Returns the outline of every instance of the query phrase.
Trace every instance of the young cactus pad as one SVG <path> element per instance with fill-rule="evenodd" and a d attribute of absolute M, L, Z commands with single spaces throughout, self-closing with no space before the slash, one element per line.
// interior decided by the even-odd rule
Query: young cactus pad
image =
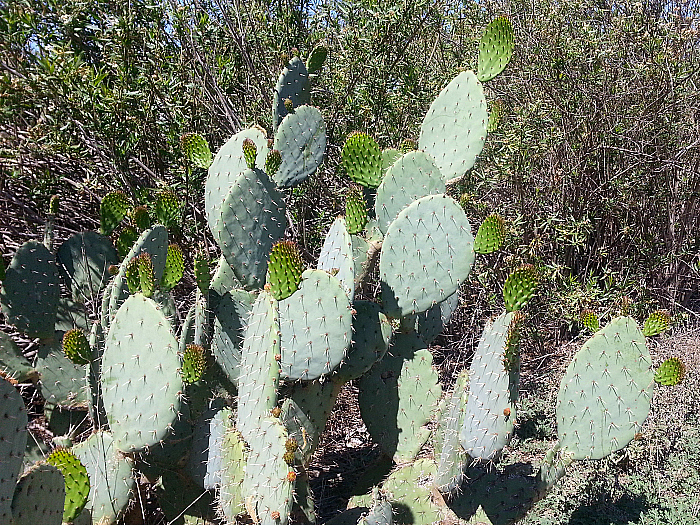
<path fill-rule="evenodd" d="M 292 241 L 280 241 L 274 245 L 270 254 L 270 260 L 268 266 L 269 275 L 268 280 L 271 294 L 279 301 L 292 295 L 298 288 L 301 281 L 301 277 L 303 270 L 303 262 L 301 258 L 296 244 Z"/>
<path fill-rule="evenodd" d="M 683 362 L 677 358 L 669 358 L 663 362 L 661 366 L 657 370 L 654 376 L 655 381 L 660 384 L 666 386 L 674 386 L 680 383 L 685 378 L 686 368 Z"/>
<path fill-rule="evenodd" d="M 479 228 L 475 241 L 475 253 L 488 254 L 497 251 L 503 243 L 505 236 L 505 220 L 497 214 L 492 214 L 486 218 Z"/>
<path fill-rule="evenodd" d="M 177 352 L 178 345 L 169 323 L 157 305 L 142 295 L 137 294 L 131 296 L 123 303 L 110 326 L 106 339 L 103 357 L 101 383 L 105 408 L 116 447 L 127 452 L 143 450 L 158 443 L 168 435 L 171 425 L 179 418 L 182 393 L 182 383 L 179 372 L 180 362 Z"/>
<path fill-rule="evenodd" d="M 367 188 L 375 188 L 379 186 L 382 178 L 382 156 L 380 148 L 376 141 L 367 134 L 360 132 L 354 132 L 348 136 L 343 147 L 341 157 L 341 164 L 344 170 L 352 181 Z"/>
<path fill-rule="evenodd" d="M 454 78 L 441 92 L 431 105 L 422 123 L 418 147 L 435 158 L 436 164 L 449 183 L 461 178 L 474 165 L 476 158 L 481 151 L 485 141 L 488 118 L 487 109 L 482 87 L 473 72 L 466 71 Z"/>
<path fill-rule="evenodd" d="M 346 227 L 349 234 L 356 235 L 363 231 L 368 221 L 367 208 L 362 189 L 356 185 L 352 185 L 347 191 L 346 195 L 345 216 Z"/>
<path fill-rule="evenodd" d="M 668 311 L 662 310 L 657 310 L 649 315 L 645 321 L 641 332 L 647 337 L 655 336 L 665 331 L 669 328 L 671 321 L 671 317 Z"/>
<path fill-rule="evenodd" d="M 129 198 L 122 192 L 118 191 L 109 193 L 102 199 L 100 206 L 100 211 L 101 233 L 106 236 L 111 234 L 128 213 L 130 207 Z"/>
<path fill-rule="evenodd" d="M 64 353 L 74 364 L 83 365 L 90 363 L 92 353 L 85 332 L 80 329 L 73 329 L 64 333 L 62 344 Z"/>
<path fill-rule="evenodd" d="M 185 133 L 180 138 L 180 144 L 186 159 L 195 166 L 204 169 L 208 169 L 212 162 L 212 155 L 208 144 L 205 138 L 201 135 L 197 133 Z"/>
<path fill-rule="evenodd" d="M 511 312 L 522 309 L 534 295 L 538 283 L 537 274 L 535 267 L 529 264 L 525 264 L 513 271 L 506 280 L 504 284 L 503 293 L 506 311 Z"/>
<path fill-rule="evenodd" d="M 512 24 L 507 17 L 502 16 L 495 19 L 488 25 L 480 42 L 479 46 L 478 69 L 477 77 L 482 82 L 489 81 L 503 71 L 512 57 L 514 45 L 514 36 Z"/>
<path fill-rule="evenodd" d="M 573 459 L 600 459 L 628 444 L 640 429 L 649 412 L 654 385 L 654 374 L 645 338 L 635 321 L 629 317 L 619 317 L 614 319 L 589 339 L 574 357 L 563 377 L 557 398 L 557 431 L 562 448 L 567 448 L 573 455 Z"/>
<path fill-rule="evenodd" d="M 172 191 L 166 190 L 160 192 L 157 197 L 154 208 L 155 215 L 159 223 L 170 229 L 177 227 L 179 225 L 181 218 L 180 202 L 175 194 Z"/>
<path fill-rule="evenodd" d="M 382 285 L 382 298 L 387 316 L 398 317 L 422 312 L 452 295 L 467 277 L 474 261 L 473 238 L 469 222 L 464 212 L 457 202 L 445 195 L 430 195 L 415 201 L 401 212 L 388 229 L 382 246 L 379 268 Z"/>
<path fill-rule="evenodd" d="M 48 463 L 59 469 L 63 476 L 65 484 L 65 500 L 63 510 L 63 522 L 72 522 L 81 512 L 86 505 L 90 489 L 90 481 L 86 469 L 79 460 L 71 451 L 61 448 L 57 448 L 51 453 L 47 459 Z"/>

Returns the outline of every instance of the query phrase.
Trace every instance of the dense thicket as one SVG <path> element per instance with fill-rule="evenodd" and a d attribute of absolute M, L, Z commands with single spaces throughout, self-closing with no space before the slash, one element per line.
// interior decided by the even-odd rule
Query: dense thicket
<path fill-rule="evenodd" d="M 339 148 L 348 132 L 360 129 L 373 134 L 384 147 L 397 146 L 403 138 L 416 138 L 423 113 L 440 88 L 461 68 L 474 68 L 478 35 L 489 20 L 504 12 L 512 18 L 516 31 L 517 55 L 504 73 L 486 87 L 489 99 L 502 101 L 505 118 L 488 141 L 479 165 L 451 191 L 474 196 L 463 201 L 478 223 L 491 210 L 509 218 L 512 232 L 502 267 L 525 261 L 537 263 L 546 280 L 542 314 L 549 320 L 573 319 L 581 306 L 608 306 L 622 295 L 657 303 L 681 312 L 698 308 L 700 232 L 700 41 L 693 2 L 583 0 L 569 3 L 551 0 L 463 3 L 450 0 L 364 1 L 171 0 L 122 2 L 99 0 L 11 0 L 0 5 L 0 194 L 3 231 L 0 248 L 5 255 L 38 225 L 37 216 L 51 193 L 63 194 L 78 223 L 108 190 L 121 188 L 139 199 L 148 199 L 146 188 L 167 185 L 188 196 L 188 202 L 201 203 L 203 172 L 186 178 L 177 139 L 185 131 L 203 132 L 215 151 L 234 132 L 253 123 L 270 129 L 272 89 L 286 57 L 295 46 L 304 57 L 320 42 L 329 47 L 329 59 L 314 85 L 313 100 L 327 119 L 330 148 L 317 181 L 294 191 L 294 231 L 308 253 L 317 252 L 322 232 L 341 209 L 343 180 L 337 172 Z M 501 282 L 506 270 L 481 269 L 474 278 Z M 198 209 L 188 211 L 185 237 L 194 230 Z M 489 308 L 490 297 L 474 296 L 478 308 Z"/>

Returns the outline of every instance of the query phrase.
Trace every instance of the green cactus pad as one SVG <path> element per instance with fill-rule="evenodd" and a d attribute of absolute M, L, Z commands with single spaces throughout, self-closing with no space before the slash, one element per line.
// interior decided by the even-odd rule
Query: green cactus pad
<path fill-rule="evenodd" d="M 509 19 L 505 16 L 501 16 L 492 21 L 487 27 L 480 41 L 477 74 L 478 79 L 482 82 L 489 81 L 503 71 L 512 57 L 514 45 L 514 35 L 512 25 Z"/>
<path fill-rule="evenodd" d="M 132 223 L 137 229 L 140 232 L 144 231 L 152 226 L 150 214 L 145 206 L 136 206 L 131 213 L 131 217 Z"/>
<path fill-rule="evenodd" d="M 139 293 L 141 285 L 139 271 L 139 265 L 140 255 L 132 259 L 127 263 L 126 267 L 125 276 L 128 288 L 131 294 Z"/>
<path fill-rule="evenodd" d="M 87 502 L 90 489 L 90 482 L 86 469 L 72 452 L 66 449 L 56 448 L 47 458 L 47 463 L 55 467 L 62 473 L 65 484 L 65 501 L 63 509 L 63 522 L 71 522 L 81 513 Z"/>
<path fill-rule="evenodd" d="M 377 489 L 375 489 L 372 495 L 373 503 L 371 508 L 367 515 L 362 517 L 358 520 L 357 525 L 393 525 L 393 512 L 391 504 L 386 499 L 385 495 Z"/>
<path fill-rule="evenodd" d="M 303 270 L 303 262 L 299 253 L 297 245 L 292 241 L 280 241 L 271 248 L 270 259 L 268 266 L 268 282 L 271 294 L 279 301 L 290 296 L 297 290 L 300 283 Z"/>
<path fill-rule="evenodd" d="M 504 109 L 503 102 L 499 100 L 495 100 L 490 104 L 488 125 L 487 126 L 487 132 L 492 133 L 496 131 L 503 117 Z"/>
<path fill-rule="evenodd" d="M 248 169 L 242 152 L 242 144 L 244 140 L 249 138 L 255 143 L 258 154 L 256 165 L 258 169 L 264 169 L 268 151 L 266 133 L 259 128 L 255 127 L 238 132 L 221 147 L 208 171 L 208 175 L 206 179 L 204 192 L 205 202 L 205 208 L 208 223 L 211 228 L 219 218 L 224 200 L 241 174 Z"/>
<path fill-rule="evenodd" d="M 430 432 L 426 425 L 441 396 L 441 390 L 437 374 L 432 367 L 432 357 L 425 344 L 415 333 L 401 334 L 395 336 L 391 351 L 366 374 L 359 381 L 359 404 L 363 420 L 375 442 L 379 443 L 385 453 L 399 463 L 412 460 L 429 437 Z"/>
<path fill-rule="evenodd" d="M 127 215 L 130 208 L 129 198 L 122 191 L 115 191 L 107 194 L 102 200 L 100 206 L 100 222 L 101 224 L 100 233 L 106 236 L 110 235 Z"/>
<path fill-rule="evenodd" d="M 289 188 L 298 185 L 314 173 L 322 161 L 326 147 L 326 127 L 321 113 L 317 108 L 305 105 L 296 108 L 294 113 L 287 115 L 276 130 L 274 142 L 274 149 L 280 151 L 282 162 L 274 174 L 274 179 L 279 187 Z"/>
<path fill-rule="evenodd" d="M 125 226 L 122 230 L 115 243 L 117 249 L 118 257 L 122 259 L 127 255 L 139 238 L 139 234 L 136 229 L 130 226 Z"/>
<path fill-rule="evenodd" d="M 42 244 L 35 241 L 28 241 L 19 247 L 6 271 L 6 275 L 0 290 L 0 305 L 8 323 L 32 338 L 45 338 L 53 336 L 57 313 L 60 290 L 58 271 L 53 254 Z"/>
<path fill-rule="evenodd" d="M 148 297 L 152 297 L 155 290 L 156 281 L 155 277 L 154 266 L 150 254 L 146 253 L 142 253 L 136 257 L 139 282 L 139 289 L 144 296 Z M 132 293 L 136 293 L 136 291 L 132 291 Z"/>
<path fill-rule="evenodd" d="M 132 495 L 136 489 L 135 479 L 132 475 L 132 459 L 122 454 L 116 449 L 111 434 L 107 432 L 99 431 L 90 436 L 87 440 L 73 447 L 73 451 L 80 461 L 86 468 L 90 481 L 90 491 L 86 506 L 86 511 L 91 511 L 93 523 L 114 523 L 124 512 L 128 506 Z"/>
<path fill-rule="evenodd" d="M 318 260 L 318 269 L 324 270 L 337 278 L 351 301 L 354 296 L 356 279 L 352 237 L 349 233 L 346 226 L 345 218 L 339 217 L 333 223 L 324 241 Z"/>
<path fill-rule="evenodd" d="M 455 292 L 454 294 L 422 313 L 416 316 L 416 331 L 426 343 L 431 344 L 443 331 L 445 327 L 449 324 L 453 314 L 460 305 L 459 292 Z"/>
<path fill-rule="evenodd" d="M 680 383 L 684 379 L 686 372 L 686 368 L 683 362 L 677 358 L 670 358 L 665 360 L 662 364 L 656 371 L 653 379 L 658 383 L 665 386 L 674 386 Z"/>
<path fill-rule="evenodd" d="M 634 320 L 628 317 L 617 317 L 589 339 L 574 357 L 563 377 L 557 398 L 557 426 L 560 443 L 573 454 L 573 459 L 599 459 L 626 446 L 640 429 L 649 412 L 654 385 L 654 374 L 644 336 Z"/>
<path fill-rule="evenodd" d="M 355 235 L 362 232 L 368 220 L 366 204 L 362 190 L 359 186 L 353 185 L 347 191 L 346 195 L 345 214 L 345 220 L 348 233 Z"/>
<path fill-rule="evenodd" d="M 46 401 L 51 405 L 74 408 L 87 406 L 88 396 L 88 390 L 85 381 L 85 366 L 73 363 L 62 350 L 62 341 L 64 334 L 56 331 L 54 339 L 46 341 L 39 346 L 35 366 L 41 377 L 41 392 Z"/>
<path fill-rule="evenodd" d="M 261 422 L 257 433 L 258 439 L 251 446 L 248 457 L 242 490 L 245 498 L 246 509 L 256 523 L 263 525 L 285 525 L 288 521 L 293 502 L 293 494 L 294 482 L 290 480 L 289 475 L 293 470 L 284 460 L 285 444 L 288 438 L 286 429 L 277 419 L 265 418 Z"/>
<path fill-rule="evenodd" d="M 282 157 L 280 151 L 275 149 L 271 149 L 268 153 L 265 163 L 265 168 L 264 170 L 270 179 L 274 180 L 278 170 L 282 164 Z"/>
<path fill-rule="evenodd" d="M 87 337 L 84 331 L 80 329 L 73 329 L 64 333 L 62 341 L 62 348 L 67 357 L 75 364 L 80 365 L 84 365 L 90 362 L 92 354 Z"/>
<path fill-rule="evenodd" d="M 102 358 L 104 347 L 104 334 L 100 323 L 95 323 L 92 327 L 89 340 L 92 353 L 91 362 L 86 368 L 86 381 L 88 389 L 88 408 L 93 421 L 97 428 L 102 428 L 107 422 L 106 414 L 104 408 L 101 389 L 99 382 Z"/>
<path fill-rule="evenodd" d="M 156 218 L 159 223 L 170 229 L 176 228 L 180 224 L 181 218 L 181 210 L 180 201 L 178 198 L 172 191 L 164 190 L 157 194 L 154 209 L 154 213 Z"/>
<path fill-rule="evenodd" d="M 128 298 L 119 309 L 106 336 L 102 367 L 101 385 L 106 412 L 117 449 L 129 452 L 143 450 L 158 443 L 168 435 L 171 426 L 179 416 L 183 386 L 179 373 L 180 361 L 177 352 L 178 345 L 168 322 L 156 304 L 139 293 Z"/>
<path fill-rule="evenodd" d="M 538 282 L 536 269 L 531 264 L 525 264 L 513 271 L 506 280 L 504 284 L 503 293 L 506 311 L 511 312 L 522 309 L 534 295 Z"/>
<path fill-rule="evenodd" d="M 662 310 L 657 310 L 649 315 L 645 321 L 641 332 L 647 337 L 651 337 L 659 334 L 665 331 L 669 328 L 671 321 L 671 317 L 668 311 Z"/>
<path fill-rule="evenodd" d="M 599 319 L 596 313 L 592 310 L 588 309 L 583 309 L 580 313 L 579 317 L 582 324 L 589 330 L 593 333 L 597 332 L 600 328 Z"/>
<path fill-rule="evenodd" d="M 487 323 L 470 367 L 470 382 L 469 395 L 465 409 L 464 419 L 460 434 L 460 444 L 472 458 L 482 460 L 494 460 L 511 438 L 516 417 L 516 403 L 518 395 L 519 371 L 517 366 L 506 367 L 504 362 L 508 346 L 509 333 L 514 314 L 504 312 L 492 322 Z"/>
<path fill-rule="evenodd" d="M 399 159 L 389 168 L 377 190 L 375 205 L 375 212 L 380 229 L 385 235 L 389 226 L 402 210 L 421 197 L 445 193 L 446 186 L 444 178 L 432 157 L 421 151 L 413 151 L 406 154 Z"/>
<path fill-rule="evenodd" d="M 348 136 L 343 147 L 341 155 L 341 165 L 345 172 L 352 181 L 366 188 L 374 188 L 378 187 L 382 179 L 382 155 L 380 147 L 374 139 L 365 133 L 359 132 L 354 132 Z"/>
<path fill-rule="evenodd" d="M 369 301 L 357 301 L 352 304 L 355 311 L 353 325 L 353 341 L 347 357 L 341 364 L 337 371 L 337 376 L 340 381 L 345 382 L 359 378 L 368 371 L 374 364 L 382 359 L 387 352 L 392 332 L 391 324 L 377 304 Z"/>
<path fill-rule="evenodd" d="M 303 272 L 301 285 L 296 293 L 279 303 L 280 328 L 281 332 L 281 376 L 286 379 L 313 380 L 331 372 L 338 366 L 345 356 L 352 339 L 352 311 L 348 297 L 337 279 L 324 271 L 310 269 Z"/>
<path fill-rule="evenodd" d="M 35 383 L 38 379 L 38 373 L 31 364 L 11 337 L 4 332 L 0 331 L 0 372 L 11 379 L 20 383 L 30 381 Z"/>
<path fill-rule="evenodd" d="M 293 108 L 295 108 L 310 103 L 310 86 L 307 69 L 304 63 L 298 57 L 294 57 L 284 69 L 279 77 L 275 88 L 273 104 L 273 130 L 276 134 L 278 127 L 288 112 L 285 106 L 285 99 L 289 99 Z"/>
<path fill-rule="evenodd" d="M 403 210 L 391 224 L 384 239 L 380 257 L 379 270 L 382 281 L 382 299 L 387 316 L 398 317 L 423 312 L 452 295 L 468 275 L 474 261 L 473 238 L 469 222 L 462 208 L 450 197 L 443 195 L 431 195 L 419 199 Z"/>
<path fill-rule="evenodd" d="M 240 289 L 244 287 L 236 277 L 234 271 L 227 262 L 224 256 L 220 256 L 212 277 L 209 289 L 209 293 L 211 304 L 211 308 L 215 310 L 218 304 L 219 299 L 228 292 L 234 289 Z"/>
<path fill-rule="evenodd" d="M 262 170 L 246 170 L 233 185 L 221 209 L 221 213 L 214 226 L 210 223 L 210 227 L 214 236 L 229 264 L 244 285 L 254 287 L 261 287 L 264 283 L 267 270 L 267 259 L 273 244 L 283 236 L 286 225 L 286 209 L 282 194 Z"/>
<path fill-rule="evenodd" d="M 208 294 L 209 287 L 211 282 L 210 260 L 208 254 L 202 251 L 198 251 L 194 256 L 193 267 L 195 281 L 199 289 L 202 294 Z"/>
<path fill-rule="evenodd" d="M 458 491 L 464 480 L 464 469 L 469 459 L 468 455 L 461 446 L 459 440 L 460 431 L 462 426 L 469 393 L 469 375 L 467 370 L 463 370 L 458 376 L 452 393 L 448 397 L 444 407 L 437 421 L 438 426 L 436 432 L 438 440 L 435 447 L 435 453 L 439 460 L 434 482 L 441 493 L 452 494 Z"/>
<path fill-rule="evenodd" d="M 180 138 L 181 148 L 185 156 L 185 158 L 195 166 L 207 170 L 212 163 L 212 155 L 208 143 L 204 137 L 197 133 L 185 133 Z"/>
<path fill-rule="evenodd" d="M 163 275 L 160 281 L 160 286 L 162 290 L 166 292 L 172 290 L 180 281 L 184 274 L 184 257 L 181 248 L 176 244 L 170 244 L 167 249 L 166 261 Z"/>
<path fill-rule="evenodd" d="M 218 507 L 221 513 L 228 523 L 235 523 L 235 517 L 245 512 L 245 506 L 243 488 L 243 484 L 245 477 L 248 452 L 248 448 L 241 434 L 234 428 L 228 428 L 221 438 L 221 452 L 222 456 L 218 499 Z"/>
<path fill-rule="evenodd" d="M 13 525 L 61 525 L 64 509 L 65 493 L 64 478 L 60 471 L 54 466 L 45 464 L 40 464 L 33 467 L 21 476 L 16 486 L 12 506 Z"/>
<path fill-rule="evenodd" d="M 314 74 L 318 72 L 322 67 L 327 58 L 328 52 L 328 48 L 324 45 L 317 45 L 312 51 L 309 55 L 306 62 L 306 68 L 309 74 Z"/>
<path fill-rule="evenodd" d="M 206 370 L 206 354 L 204 348 L 199 345 L 194 344 L 192 345 L 187 345 L 184 354 L 183 352 L 181 374 L 184 383 L 191 384 L 200 380 Z"/>
<path fill-rule="evenodd" d="M 487 254 L 497 251 L 501 246 L 505 238 L 505 220 L 497 214 L 490 214 L 484 221 L 479 228 L 477 235 L 475 239 L 474 249 L 476 253 Z"/>
<path fill-rule="evenodd" d="M 340 391 L 341 383 L 333 381 L 319 381 L 307 382 L 296 382 L 286 394 L 286 398 L 282 406 L 280 417 L 288 430 L 289 437 L 294 439 L 298 446 L 295 455 L 299 463 L 307 465 L 319 442 L 320 437 L 325 428 Z"/>
<path fill-rule="evenodd" d="M 236 386 L 240 372 L 241 349 L 243 345 L 245 326 L 256 298 L 256 294 L 242 290 L 233 290 L 223 296 L 219 302 L 214 319 L 214 333 L 211 348 L 215 360 L 229 380 Z"/>
<path fill-rule="evenodd" d="M 395 148 L 389 148 L 382 151 L 382 174 L 384 175 L 388 170 L 396 161 L 402 157 L 403 153 Z"/>
<path fill-rule="evenodd" d="M 433 156 L 442 174 L 450 183 L 460 178 L 471 169 L 484 144 L 488 119 L 487 108 L 482 87 L 473 72 L 467 71 L 460 74 L 445 87 L 431 105 L 422 123 L 419 141 L 419 149 Z"/>
<path fill-rule="evenodd" d="M 280 321 L 277 309 L 277 302 L 268 292 L 264 291 L 256 299 L 247 322 L 240 365 L 240 374 L 238 378 L 238 409 L 236 427 L 251 446 L 259 436 L 261 422 L 276 404 L 279 378 L 280 336 Z"/>
<path fill-rule="evenodd" d="M 28 435 L 26 428 L 28 420 L 23 399 L 13 384 L 0 377 L 0 419 L 1 423 L 0 428 L 0 518 L 3 523 L 11 523 L 11 506 L 16 483 L 21 470 Z"/>
<path fill-rule="evenodd" d="M 97 297 L 99 293 L 105 286 L 110 278 L 108 269 L 110 265 L 118 264 L 119 260 L 117 252 L 109 239 L 95 232 L 88 231 L 71 236 L 62 244 L 57 253 L 57 261 L 64 274 L 72 292 L 75 301 L 89 301 Z"/>

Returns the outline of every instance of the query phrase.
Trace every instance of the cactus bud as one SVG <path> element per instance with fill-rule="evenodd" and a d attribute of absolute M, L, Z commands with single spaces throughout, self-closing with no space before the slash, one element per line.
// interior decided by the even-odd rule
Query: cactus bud
<path fill-rule="evenodd" d="M 294 452 L 298 449 L 298 444 L 297 440 L 293 438 L 288 438 L 285 444 L 285 448 L 287 451 Z"/>
<path fill-rule="evenodd" d="M 287 480 L 292 483 L 295 482 L 295 481 L 297 477 L 296 473 L 294 471 L 290 471 L 287 475 Z"/>
<path fill-rule="evenodd" d="M 117 275 L 119 272 L 119 266 L 113 264 L 108 267 L 108 273 L 113 276 Z"/>
<path fill-rule="evenodd" d="M 74 363 L 78 365 L 84 365 L 89 363 L 91 354 L 90 345 L 84 332 L 79 329 L 73 329 L 65 332 L 62 343 L 63 350 L 67 357 Z"/>
<path fill-rule="evenodd" d="M 293 113 L 294 111 L 294 107 L 293 102 L 291 98 L 288 98 L 284 99 L 284 104 L 285 108 L 288 113 Z"/>
<path fill-rule="evenodd" d="M 294 452 L 288 451 L 286 451 L 283 456 L 284 461 L 290 466 L 294 464 L 295 456 Z"/>
<path fill-rule="evenodd" d="M 278 511 L 272 511 L 270 514 L 271 518 L 274 520 L 279 520 L 280 518 L 280 512 Z"/>
<path fill-rule="evenodd" d="M 242 147 L 245 160 L 248 168 L 250 169 L 254 169 L 257 155 L 257 146 L 251 139 L 247 138 L 243 142 Z"/>
<path fill-rule="evenodd" d="M 594 311 L 589 309 L 585 309 L 580 312 L 579 318 L 582 324 L 589 330 L 594 333 L 598 331 L 600 327 L 598 317 Z"/>
<path fill-rule="evenodd" d="M 279 418 L 281 414 L 281 408 L 279 407 L 274 407 L 271 411 L 271 415 L 276 418 Z"/>
<path fill-rule="evenodd" d="M 269 178 L 272 179 L 279 168 L 282 162 L 281 154 L 279 150 L 271 149 L 268 153 L 265 164 L 265 171 Z"/>
<path fill-rule="evenodd" d="M 272 139 L 268 139 L 267 142 L 268 148 L 269 150 L 273 149 L 274 145 L 274 140 Z"/>

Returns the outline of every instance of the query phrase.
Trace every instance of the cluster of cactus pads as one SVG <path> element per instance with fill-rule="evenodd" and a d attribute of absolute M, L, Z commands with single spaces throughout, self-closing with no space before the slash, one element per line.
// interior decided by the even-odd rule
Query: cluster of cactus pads
<path fill-rule="evenodd" d="M 538 273 L 529 264 L 516 268 L 504 284 L 504 312 L 488 321 L 469 369 L 460 374 L 453 390 L 443 394 L 429 348 L 459 305 L 458 292 L 478 255 L 497 251 L 505 238 L 504 220 L 494 214 L 484 221 L 476 236 L 462 206 L 446 193 L 448 184 L 471 169 L 486 137 L 489 119 L 482 84 L 503 70 L 513 51 L 511 23 L 501 17 L 489 26 L 480 48 L 478 73 L 462 72 L 443 89 L 426 114 L 417 144 L 406 141 L 399 150 L 383 150 L 367 133 L 350 134 L 342 150 L 341 167 L 355 185 L 348 190 L 346 213 L 331 225 L 315 267 L 306 269 L 294 243 L 284 239 L 287 226 L 286 191 L 313 175 L 323 160 L 327 143 L 322 113 L 310 104 L 310 72 L 321 69 L 326 49 L 316 49 L 306 64 L 294 56 L 278 79 L 273 110 L 274 139 L 258 126 L 237 133 L 212 156 L 206 141 L 196 133 L 183 136 L 181 145 L 193 168 L 208 170 L 205 188 L 206 222 L 221 252 L 212 275 L 208 252 L 194 256 L 195 296 L 191 309 L 181 319 L 171 292 L 184 273 L 183 251 L 168 242 L 168 229 L 177 227 L 181 211 L 174 195 L 166 190 L 158 194 L 152 214 L 117 191 L 103 198 L 100 233 L 88 232 L 68 238 L 54 254 L 50 233 L 43 244 L 31 241 L 18 248 L 4 276 L 0 298 L 6 321 L 40 343 L 35 362 L 29 363 L 9 337 L 0 333 L 0 362 L 8 379 L 0 379 L 0 522 L 5 523 L 115 523 L 134 499 L 140 479 L 152 482 L 169 523 L 202 523 L 211 517 L 230 524 L 243 515 L 263 525 L 284 525 L 291 520 L 315 523 L 314 506 L 306 470 L 343 384 L 357 379 L 361 415 L 372 437 L 398 468 L 368 495 L 358 497 L 333 521 L 387 525 L 393 523 L 428 524 L 454 515 L 466 520 L 486 514 L 493 523 L 510 523 L 521 517 L 562 476 L 571 460 L 602 457 L 625 446 L 639 430 L 649 411 L 655 376 L 644 336 L 657 334 L 664 320 L 653 318 L 644 334 L 630 317 L 619 317 L 599 329 L 575 356 L 563 378 L 557 401 L 558 443 L 533 476 L 502 474 L 490 468 L 508 443 L 516 423 L 523 307 L 534 295 Z M 46 461 L 32 462 L 36 455 L 27 444 L 27 415 L 15 382 L 34 382 L 42 393 L 58 447 Z M 74 429 L 64 421 L 87 414 L 94 430 L 86 440 L 73 444 Z M 681 362 L 668 362 L 656 374 L 658 383 L 672 384 L 684 375 Z M 356 299 L 356 292 L 378 275 L 378 301 Z M 429 439 L 434 448 L 433 459 L 415 459 Z M 53 208 L 46 226 L 50 232 L 57 211 Z M 62 282 L 71 297 L 61 297 Z"/>

